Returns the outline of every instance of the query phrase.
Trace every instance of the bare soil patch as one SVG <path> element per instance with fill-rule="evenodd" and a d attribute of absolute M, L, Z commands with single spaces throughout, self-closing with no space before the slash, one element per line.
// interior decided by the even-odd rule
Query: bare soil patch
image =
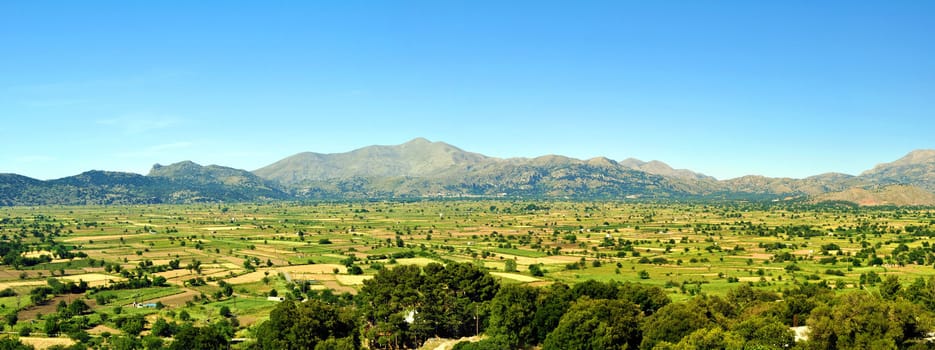
<path fill-rule="evenodd" d="M 438 263 L 438 261 L 427 258 L 419 257 L 417 258 L 402 258 L 396 260 L 397 264 L 402 265 L 412 265 L 425 266 L 431 263 Z"/>
<path fill-rule="evenodd" d="M 236 230 L 241 228 L 242 227 L 234 226 L 210 226 L 208 227 L 201 227 L 200 229 L 202 230 L 215 231 Z"/>
<path fill-rule="evenodd" d="M 535 282 L 540 280 L 540 279 L 533 277 L 519 274 L 502 272 L 490 272 L 491 275 L 497 276 L 502 278 L 506 278 L 522 282 Z"/>
<path fill-rule="evenodd" d="M 97 241 L 118 240 L 121 238 L 127 238 L 133 236 L 129 234 L 123 234 L 119 235 L 106 235 L 88 236 L 84 236 L 68 238 L 63 241 L 67 242 L 78 242 Z"/>
<path fill-rule="evenodd" d="M 24 272 L 26 272 L 28 276 L 30 272 L 22 271 L 10 270 L 2 269 L 4 270 L 0 270 L 0 280 L 14 279 L 18 279 L 20 274 Z"/>
<path fill-rule="evenodd" d="M 298 265 L 278 267 L 273 270 L 286 271 L 293 273 L 325 274 L 333 274 L 334 269 L 337 268 L 339 271 L 339 273 L 346 273 L 346 267 L 342 265 L 336 264 L 313 264 L 309 265 Z"/>
<path fill-rule="evenodd" d="M 185 276 L 192 275 L 192 273 L 188 270 L 182 269 L 178 269 L 180 270 L 174 270 L 156 273 L 154 274 L 156 275 L 164 277 L 168 279 L 171 279 Z"/>
<path fill-rule="evenodd" d="M 0 283 L 0 290 L 8 288 L 26 286 L 34 286 L 47 285 L 47 281 L 16 281 L 14 282 L 8 282 Z"/>
<path fill-rule="evenodd" d="M 258 321 L 259 319 L 257 316 L 253 315 L 245 315 L 243 316 L 238 316 L 238 320 L 241 326 L 248 327 L 252 325 Z"/>
<path fill-rule="evenodd" d="M 56 337 L 52 338 L 46 337 L 19 337 L 20 341 L 25 344 L 31 345 L 37 349 L 46 349 L 53 346 L 59 345 L 67 347 L 72 345 L 76 343 L 75 341 L 69 338 L 65 337 Z"/>
<path fill-rule="evenodd" d="M 171 307 L 177 307 L 183 305 L 188 301 L 193 299 L 195 295 L 200 295 L 200 293 L 196 291 L 189 289 L 183 289 L 182 293 L 175 294 L 146 301 L 144 302 L 151 303 L 162 302 L 162 304 Z"/>
<path fill-rule="evenodd" d="M 732 257 L 737 258 L 748 259 L 767 260 L 772 259 L 773 255 L 774 254 L 764 253 L 754 253 L 747 255 L 743 256 L 737 255 L 739 256 L 729 256 Z"/>
<path fill-rule="evenodd" d="M 520 265 L 543 264 L 548 265 L 561 264 L 565 264 L 579 261 L 580 257 L 566 256 L 552 256 L 536 258 L 526 257 L 509 254 L 502 254 L 498 253 L 494 255 L 506 259 L 514 259 Z"/>
<path fill-rule="evenodd" d="M 117 276 L 113 276 L 105 274 L 97 273 L 86 273 L 84 274 L 72 275 L 61 277 L 59 278 L 62 280 L 70 281 L 75 283 L 79 283 L 81 281 L 87 282 L 89 286 L 93 287 L 98 286 L 103 286 L 109 283 L 110 281 L 117 282 L 125 280 L 125 278 Z"/>
<path fill-rule="evenodd" d="M 43 255 L 52 256 L 54 254 L 50 251 L 43 250 L 41 251 L 34 251 L 26 252 L 22 253 L 22 256 L 30 258 L 38 258 Z"/>
<path fill-rule="evenodd" d="M 337 268 L 339 273 L 347 273 L 346 266 L 334 264 L 312 264 L 310 265 L 302 265 L 284 266 L 272 268 L 266 268 L 228 279 L 225 281 L 232 284 L 239 284 L 252 283 L 260 281 L 266 276 L 273 278 L 282 273 L 288 274 L 290 278 L 297 279 L 303 279 L 308 278 L 316 280 L 335 280 L 334 271 Z"/>
<path fill-rule="evenodd" d="M 98 336 L 105 332 L 107 332 L 113 335 L 122 334 L 122 331 L 109 327 L 105 325 L 99 325 L 87 330 L 88 333 L 92 335 L 96 335 Z"/>
<path fill-rule="evenodd" d="M 555 283 L 554 281 L 542 280 L 539 281 L 526 283 L 528 284 L 525 285 L 532 287 L 545 287 L 551 285 Z"/>
<path fill-rule="evenodd" d="M 374 278 L 373 276 L 363 275 L 336 275 L 335 278 L 337 281 L 343 285 L 351 285 L 355 286 L 362 285 L 365 280 Z"/>
<path fill-rule="evenodd" d="M 344 292 L 347 292 L 351 294 L 356 294 L 357 290 L 351 287 L 342 285 L 336 281 L 322 281 L 322 285 L 329 289 L 333 290 L 335 294 L 340 294 Z"/>
<path fill-rule="evenodd" d="M 270 271 L 256 271 L 242 275 L 232 278 L 227 279 L 226 282 L 232 284 L 239 284 L 252 283 L 260 281 L 268 274 L 265 273 Z M 269 272 L 269 276 L 275 277 L 275 273 Z"/>
<path fill-rule="evenodd" d="M 464 341 L 469 342 L 476 342 L 486 337 L 480 336 L 473 336 L 471 337 L 465 337 L 458 339 L 434 338 L 427 340 L 419 350 L 449 350 L 453 348 L 457 344 Z"/>
<path fill-rule="evenodd" d="M 85 299 L 83 294 L 66 294 L 53 297 L 43 305 L 33 306 L 20 311 L 17 315 L 20 320 L 24 320 L 35 319 L 38 314 L 46 315 L 57 312 L 57 306 L 59 302 L 63 300 L 70 304 L 75 300 L 81 299 L 89 306 L 93 309 L 98 304 L 92 299 Z"/>

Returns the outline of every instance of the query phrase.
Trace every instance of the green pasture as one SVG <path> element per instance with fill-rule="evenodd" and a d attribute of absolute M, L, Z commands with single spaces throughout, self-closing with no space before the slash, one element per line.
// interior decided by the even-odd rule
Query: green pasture
<path fill-rule="evenodd" d="M 502 284 L 563 282 L 569 284 L 590 280 L 640 283 L 663 287 L 673 299 L 682 300 L 701 294 L 722 295 L 744 283 L 775 292 L 807 283 L 824 283 L 841 290 L 876 289 L 875 277 L 897 276 L 904 283 L 935 276 L 935 210 L 927 208 L 845 208 L 755 204 L 670 204 L 611 202 L 588 203 L 556 201 L 417 201 L 400 202 L 149 205 L 62 207 L 0 207 L 0 234 L 9 242 L 22 242 L 32 251 L 50 251 L 56 243 L 71 252 L 87 254 L 85 258 L 61 258 L 28 266 L 0 265 L 3 283 L 44 282 L 48 277 L 100 271 L 102 265 L 91 266 L 91 260 L 122 269 L 108 275 L 166 276 L 168 286 L 85 292 L 89 299 L 101 294 L 109 301 L 95 310 L 113 315 L 118 305 L 124 314 L 185 311 L 198 320 L 217 318 L 220 307 L 227 306 L 235 316 L 263 318 L 276 304 L 265 297 L 274 288 L 282 297 L 299 286 L 271 272 L 267 284 L 252 276 L 263 271 L 290 268 L 315 281 L 315 288 L 336 288 L 335 294 L 357 292 L 360 284 L 344 284 L 330 267 L 315 267 L 322 264 L 356 265 L 364 275 L 375 275 L 379 268 L 450 261 L 469 262 L 500 272 L 506 271 L 508 257 L 516 262 L 516 274 L 532 277 L 531 265 L 540 268 L 535 282 L 500 277 Z M 197 295 L 199 300 L 158 311 L 128 307 L 133 301 L 145 301 L 180 294 Z M 13 286 L 17 296 L 0 298 L 0 311 L 33 308 L 29 294 L 36 286 Z M 224 282 L 232 284 L 234 298 L 222 294 Z M 368 260 L 369 255 L 388 258 Z"/>

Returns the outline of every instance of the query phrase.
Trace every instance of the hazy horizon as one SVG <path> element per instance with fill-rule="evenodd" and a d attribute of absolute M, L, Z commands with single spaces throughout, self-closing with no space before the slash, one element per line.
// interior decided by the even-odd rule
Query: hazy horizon
<path fill-rule="evenodd" d="M 371 145 L 395 145 L 419 136 L 497 158 L 532 157 L 555 154 L 581 159 L 602 156 L 619 161 L 629 158 L 657 160 L 724 180 L 746 175 L 801 178 L 834 171 L 856 175 L 880 163 L 893 161 L 914 150 L 935 148 L 935 98 L 935 2 L 804 2 L 756 3 L 733 1 L 701 2 L 600 2 L 571 4 L 535 2 L 250 3 L 93 3 L 24 1 L 0 3 L 0 34 L 6 43 L 0 66 L 0 112 L 4 117 L 4 146 L 0 153 L 0 173 L 15 173 L 39 179 L 57 179 L 90 170 L 126 171 L 145 174 L 153 164 L 170 164 L 184 160 L 254 170 L 299 152 L 340 153 Z"/>

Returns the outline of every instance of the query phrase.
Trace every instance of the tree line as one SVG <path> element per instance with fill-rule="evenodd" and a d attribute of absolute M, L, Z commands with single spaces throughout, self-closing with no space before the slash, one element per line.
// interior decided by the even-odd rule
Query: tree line
<path fill-rule="evenodd" d="M 425 266 L 405 265 L 383 269 L 365 283 L 356 297 L 328 297 L 327 293 L 310 293 L 311 298 L 303 301 L 288 299 L 273 310 L 268 320 L 252 328 L 252 340 L 237 346 L 247 349 L 314 349 L 318 350 L 377 349 L 415 349 L 431 338 L 457 338 L 481 335 L 481 341 L 457 343 L 454 349 L 661 349 L 926 349 L 934 345 L 925 339 L 935 324 L 935 278 L 918 278 L 904 285 L 895 275 L 886 276 L 873 288 L 842 292 L 825 283 L 802 283 L 773 293 L 742 283 L 722 296 L 700 294 L 681 301 L 673 301 L 662 288 L 635 283 L 589 281 L 568 285 L 559 282 L 541 286 L 500 282 L 481 267 L 468 263 L 430 264 Z M 182 314 L 179 323 L 158 318 L 150 325 L 150 335 L 140 336 L 149 321 L 130 315 L 113 320 L 124 333 L 103 341 L 86 337 L 80 344 L 57 349 L 228 349 L 236 327 L 236 319 L 222 315 L 215 323 L 197 325 Z M 86 320 L 90 310 L 83 303 L 60 304 L 58 315 L 47 319 L 43 327 L 47 333 L 71 333 L 84 327 L 74 320 Z M 9 338 L 0 342 L 0 349 L 26 349 L 30 348 Z M 796 340 L 794 326 L 808 326 L 807 340 Z"/>
<path fill-rule="evenodd" d="M 467 263 L 453 263 L 448 265 L 404 266 L 383 270 L 365 284 L 353 301 L 327 302 L 316 300 L 282 303 L 256 331 L 256 341 L 247 347 L 253 349 L 358 349 L 364 344 L 371 349 L 407 349 L 420 347 L 426 339 L 435 337 L 454 338 L 482 334 L 482 341 L 458 343 L 454 349 L 646 349 L 926 349 L 933 345 L 924 339 L 935 324 L 935 277 L 928 279 L 919 278 L 904 286 L 895 275 L 887 277 L 877 289 L 839 293 L 825 283 L 803 283 L 777 293 L 757 289 L 743 283 L 723 296 L 700 295 L 674 303 L 661 288 L 633 283 L 587 281 L 570 286 L 560 283 L 539 287 L 517 284 L 501 284 L 482 269 Z M 807 339 L 796 341 L 793 326 L 808 326 Z"/>

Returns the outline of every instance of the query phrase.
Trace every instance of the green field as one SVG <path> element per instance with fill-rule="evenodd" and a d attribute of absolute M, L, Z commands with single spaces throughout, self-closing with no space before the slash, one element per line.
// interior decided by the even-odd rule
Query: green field
<path fill-rule="evenodd" d="M 307 294 L 354 295 L 360 290 L 361 280 L 383 269 L 407 264 L 458 261 L 503 271 L 512 259 L 518 274 L 533 277 L 529 266 L 536 265 L 543 273 L 528 282 L 503 277 L 504 284 L 531 283 L 539 287 L 557 281 L 572 285 L 586 280 L 632 282 L 661 287 L 674 300 L 684 300 L 696 295 L 722 295 L 742 284 L 777 292 L 804 284 L 823 284 L 837 291 L 872 290 L 887 276 L 896 276 L 904 283 L 935 275 L 934 210 L 926 208 L 880 208 L 828 207 L 745 204 L 690 204 L 543 202 L 479 201 L 429 201 L 400 203 L 378 202 L 323 204 L 235 204 L 54 207 L 0 207 L 0 235 L 5 249 L 0 284 L 18 295 L 0 298 L 0 312 L 20 314 L 17 325 L 4 325 L 6 331 L 19 331 L 35 318 L 54 312 L 58 294 L 48 294 L 45 302 L 30 299 L 30 292 L 51 278 L 87 282 L 79 297 L 89 301 L 104 300 L 106 304 L 90 303 L 94 313 L 111 315 L 101 323 L 113 328 L 119 315 L 145 314 L 150 325 L 157 317 L 176 320 L 183 311 L 199 325 L 216 320 L 223 305 L 237 318 L 237 336 L 249 337 L 256 323 L 266 319 L 276 302 L 265 299 L 273 291 L 279 296 L 302 300 Z M 154 281 L 159 277 L 161 285 L 120 286 L 128 281 Z M 158 302 L 161 308 L 136 309 L 132 304 Z"/>

